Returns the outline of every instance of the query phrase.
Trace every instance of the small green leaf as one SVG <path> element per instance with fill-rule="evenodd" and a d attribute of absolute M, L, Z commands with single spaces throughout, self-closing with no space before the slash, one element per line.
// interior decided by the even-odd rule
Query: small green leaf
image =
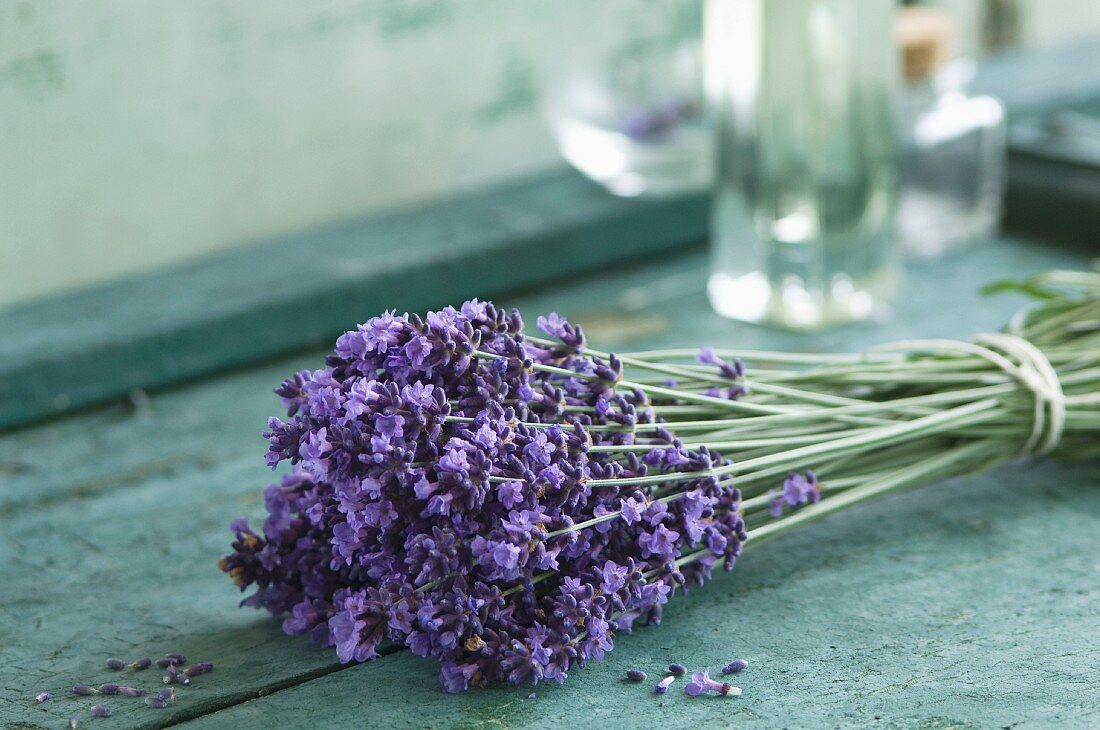
<path fill-rule="evenodd" d="M 1033 298 L 1046 300 L 1056 298 L 1058 293 L 1043 287 L 1032 280 L 1000 280 L 985 285 L 979 292 L 984 296 L 1003 293 L 1019 293 Z"/>

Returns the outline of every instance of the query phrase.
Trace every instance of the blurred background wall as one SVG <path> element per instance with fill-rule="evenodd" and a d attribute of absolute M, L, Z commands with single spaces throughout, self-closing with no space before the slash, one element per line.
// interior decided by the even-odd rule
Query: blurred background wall
<path fill-rule="evenodd" d="M 597 44 L 626 47 L 649 32 L 645 8 L 666 0 L 317 0 L 308 3 L 265 0 L 8 0 L 0 3 L 0 306 L 201 255 L 205 253 L 561 164 L 539 115 L 539 81 L 569 50 Z M 1023 0 L 1014 4 L 1021 15 L 1022 45 L 1053 45 L 1100 30 L 1100 3 L 1092 0 Z M 961 18 L 960 51 L 979 50 L 982 0 L 943 0 Z"/>

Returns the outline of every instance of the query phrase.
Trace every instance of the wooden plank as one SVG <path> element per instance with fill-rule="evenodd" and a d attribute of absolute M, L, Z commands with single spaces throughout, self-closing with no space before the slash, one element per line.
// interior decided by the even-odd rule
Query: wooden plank
<path fill-rule="evenodd" d="M 240 704 L 242 714 L 214 715 L 213 723 L 263 724 L 253 714 L 280 697 L 295 697 L 294 706 L 272 705 L 279 719 L 260 713 L 267 723 L 292 727 L 322 719 L 337 725 L 363 724 L 363 710 L 347 697 L 362 692 L 372 714 L 401 725 L 413 717 L 389 712 L 406 696 L 417 699 L 421 723 L 446 726 L 462 712 L 487 724 L 542 724 L 577 709 L 597 714 L 597 700 L 624 717 L 638 717 L 650 695 L 618 684 L 623 666 L 667 661 L 716 662 L 735 650 L 774 672 L 767 693 L 778 713 L 793 679 L 799 692 L 791 702 L 836 706 L 844 696 L 871 707 L 880 695 L 860 695 L 860 651 L 872 652 L 883 681 L 871 690 L 909 680 L 916 668 L 903 634 L 887 632 L 879 644 L 854 642 L 891 624 L 850 604 L 821 598 L 854 585 L 866 585 L 883 616 L 905 616 L 925 585 L 947 593 L 949 610 L 976 597 L 979 611 L 1024 605 L 1044 575 L 1073 600 L 1038 604 L 1055 615 L 1055 629 L 1043 628 L 1041 610 L 1012 626 L 996 611 L 988 623 L 951 622 L 952 613 L 923 606 L 924 623 L 900 623 L 897 631 L 947 624 L 935 649 L 956 662 L 972 643 L 1025 637 L 1020 651 L 1041 653 L 1054 678 L 1076 659 L 1047 655 L 1044 642 L 1085 652 L 1096 618 L 1071 597 L 1090 566 L 1069 548 L 1088 539 L 1069 520 L 1094 512 L 1094 502 L 1075 496 L 1089 476 L 1086 471 L 1040 471 L 1005 488 L 996 479 L 973 483 L 974 496 L 959 508 L 952 504 L 946 529 L 925 529 L 938 509 L 922 498 L 897 512 L 869 513 L 870 537 L 862 537 L 863 521 L 848 529 L 830 520 L 747 558 L 738 575 L 699 592 L 671 612 L 666 627 L 625 639 L 609 663 L 578 674 L 565 688 L 536 690 L 548 703 L 525 706 L 528 690 L 499 689 L 455 699 L 439 696 L 431 666 L 401 653 L 364 667 L 340 668 L 329 653 L 279 634 L 277 622 L 235 606 L 239 596 L 213 563 L 229 542 L 225 524 L 238 513 L 261 514 L 260 489 L 269 479 L 257 433 L 277 402 L 268 389 L 287 373 L 320 357 L 320 353 L 156 394 L 141 408 L 93 412 L 12 434 L 0 441 L 0 695 L 0 724 L 57 726 L 75 709 L 85 711 L 92 702 L 63 696 L 66 686 L 115 678 L 100 666 L 109 655 L 133 657 L 176 649 L 219 663 L 215 674 L 198 679 L 170 710 L 154 711 L 136 702 L 110 701 L 117 718 L 101 726 L 143 727 L 182 722 Z M 952 335 L 997 326 L 1016 305 L 1009 299 L 977 299 L 972 287 L 990 278 L 1082 263 L 1081 257 L 1004 242 L 957 257 L 950 266 L 918 267 L 898 318 L 888 329 L 848 328 L 809 338 L 724 322 L 708 312 L 703 291 L 704 257 L 693 255 L 554 289 L 516 301 L 528 315 L 553 309 L 581 318 L 594 341 L 615 348 L 730 341 L 755 346 L 855 348 L 889 337 Z M 1000 557 L 981 584 L 983 544 L 964 516 L 979 513 L 1005 489 L 1007 494 L 990 513 Z M 823 700 L 812 694 L 834 686 L 825 643 L 836 638 L 824 628 L 847 635 L 841 657 L 848 682 Z M 731 706 L 702 703 L 668 715 L 669 724 L 720 720 Z M 1057 681 L 1042 675 L 1039 687 L 1051 702 L 1066 697 Z M 921 711 L 908 695 L 890 689 L 890 700 L 907 713 Z M 821 625 L 795 631 L 807 614 L 791 608 L 803 602 Z M 43 688 L 62 694 L 40 707 L 30 699 Z M 728 602 L 746 579 L 754 600 Z M 928 682 L 928 694 L 946 691 L 947 674 Z M 912 582 L 892 594 L 899 565 Z M 985 664 L 977 664 L 975 683 L 990 681 Z M 315 680 L 335 670 L 346 685 Z M 1059 481 L 1047 502 L 1038 487 Z M 730 638 L 754 635 L 759 643 L 730 643 Z M 1045 568 L 1017 575 L 1027 561 Z M 304 695 L 288 694 L 298 684 L 310 688 Z M 155 675 L 140 678 L 141 686 L 155 686 Z M 1029 532 L 1032 513 L 1044 515 Z"/>
<path fill-rule="evenodd" d="M 235 250 L 177 268 L 133 278 L 0 313 L 0 429 L 122 396 L 134 389 L 158 387 L 220 369 L 259 361 L 321 343 L 368 313 L 386 308 L 422 309 L 473 296 L 493 296 L 601 270 L 607 265 L 701 242 L 705 236 L 706 204 L 701 195 L 653 202 L 615 198 L 575 174 L 558 172 L 373 218 Z"/>
<path fill-rule="evenodd" d="M 440 692 L 433 663 L 404 652 L 358 666 L 198 719 L 187 728 L 248 730 L 293 725 L 416 728 L 561 727 L 836 727 L 843 728 L 1096 727 L 1100 722 L 1100 621 L 1095 563 L 1086 556 L 1100 547 L 1095 527 L 1100 515 L 1100 491 L 1091 468 L 1047 466 L 1005 470 L 979 479 L 956 480 L 840 514 L 748 552 L 734 572 L 671 603 L 662 626 L 615 638 L 617 646 L 605 661 L 573 674 L 564 686 L 498 687 L 454 697 Z M 682 679 L 662 698 L 649 687 L 670 662 L 715 669 L 737 657 L 748 658 L 749 668 L 732 680 L 744 693 L 736 698 L 684 696 Z M 650 673 L 650 681 L 641 686 L 625 680 L 625 671 L 634 666 Z"/>

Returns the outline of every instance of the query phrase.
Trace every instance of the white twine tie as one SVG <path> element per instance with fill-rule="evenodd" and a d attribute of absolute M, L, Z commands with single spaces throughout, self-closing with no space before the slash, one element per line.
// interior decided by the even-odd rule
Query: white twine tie
<path fill-rule="evenodd" d="M 1056 371 L 1042 351 L 1026 339 L 1016 334 L 1000 333 L 985 333 L 975 336 L 971 342 L 946 339 L 912 340 L 898 342 L 871 348 L 875 351 L 908 350 L 923 350 L 965 353 L 979 356 L 993 364 L 1031 391 L 1034 397 L 1033 428 L 1021 451 L 1021 455 L 1049 453 L 1059 445 L 1065 428 L 1067 405 L 1098 402 L 1100 394 L 1066 397 Z"/>

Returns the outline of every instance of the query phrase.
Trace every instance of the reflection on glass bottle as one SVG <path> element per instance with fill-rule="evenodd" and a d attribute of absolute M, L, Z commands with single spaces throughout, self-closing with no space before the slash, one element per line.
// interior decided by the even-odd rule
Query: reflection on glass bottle
<path fill-rule="evenodd" d="M 712 304 L 721 315 L 752 321 L 767 321 L 795 328 L 816 328 L 828 323 L 875 318 L 885 312 L 884 299 L 899 285 L 892 244 L 896 214 L 898 133 L 895 110 L 899 83 L 897 52 L 892 33 L 894 3 L 876 0 L 707 0 L 704 21 L 706 91 L 718 137 L 718 165 L 712 237 L 713 267 L 708 289 Z"/>
<path fill-rule="evenodd" d="M 646 5 L 643 13 L 636 10 L 624 21 L 632 24 L 631 40 L 615 48 L 572 49 L 560 59 L 545 87 L 544 107 L 550 127 L 564 156 L 575 167 L 619 196 L 662 195 L 704 189 L 711 181 L 713 160 L 712 133 L 702 119 L 701 16 L 698 0 L 670 0 Z"/>
<path fill-rule="evenodd" d="M 956 28 L 953 19 L 944 9 L 928 6 L 905 7 L 897 16 L 897 35 L 903 50 L 906 84 L 903 109 L 906 120 L 898 226 L 899 237 L 907 254 L 928 258 L 993 237 L 1000 219 L 1005 178 L 1005 123 L 1002 105 L 992 97 L 968 95 L 966 88 L 974 73 L 974 62 L 963 59 L 944 64 Z"/>

